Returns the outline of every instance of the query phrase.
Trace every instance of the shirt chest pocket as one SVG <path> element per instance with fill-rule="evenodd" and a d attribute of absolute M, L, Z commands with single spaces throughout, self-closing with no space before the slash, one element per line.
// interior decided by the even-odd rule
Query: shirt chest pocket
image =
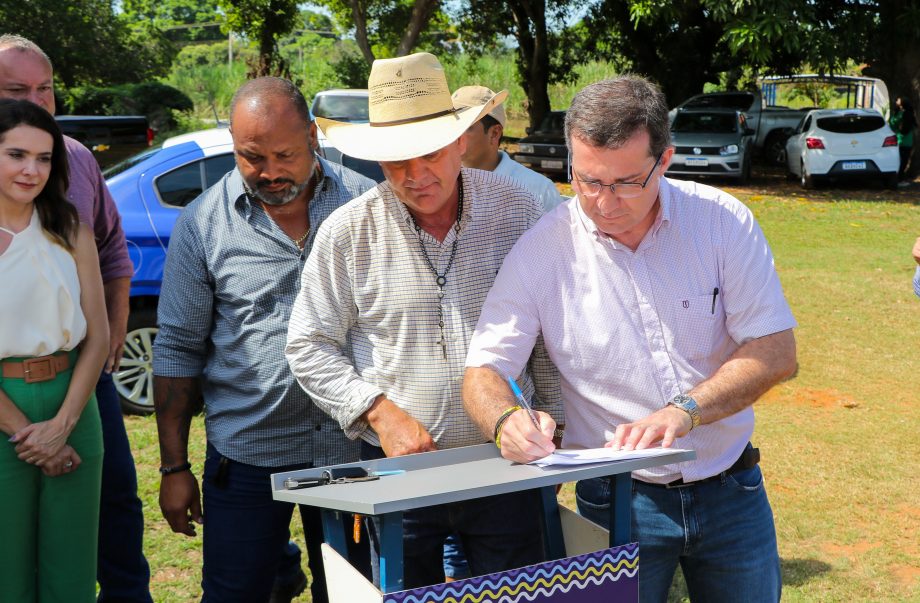
<path fill-rule="evenodd" d="M 709 357 L 717 347 L 724 329 L 724 313 L 719 293 L 704 295 L 684 295 L 671 299 L 667 305 L 667 312 L 662 317 L 678 354 L 692 360 Z"/>

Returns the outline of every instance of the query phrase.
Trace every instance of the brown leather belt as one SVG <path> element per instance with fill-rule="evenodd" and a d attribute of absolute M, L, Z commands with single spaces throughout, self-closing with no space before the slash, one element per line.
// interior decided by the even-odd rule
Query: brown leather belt
<path fill-rule="evenodd" d="M 2 366 L 2 375 L 4 379 L 22 379 L 27 383 L 33 383 L 53 380 L 58 374 L 70 368 L 70 352 L 62 351 L 54 354 L 20 360 L 11 360 L 7 359 L 0 362 Z"/>

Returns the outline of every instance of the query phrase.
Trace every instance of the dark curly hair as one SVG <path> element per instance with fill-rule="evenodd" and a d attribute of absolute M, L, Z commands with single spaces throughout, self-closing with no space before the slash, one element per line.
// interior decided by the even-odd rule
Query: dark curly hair
<path fill-rule="evenodd" d="M 50 175 L 47 182 L 34 201 L 42 228 L 57 243 L 73 253 L 79 224 L 79 219 L 76 209 L 67 199 L 66 195 L 69 183 L 67 156 L 62 133 L 53 117 L 44 109 L 33 103 L 23 100 L 0 99 L 0 142 L 4 139 L 7 132 L 21 125 L 33 127 L 49 133 L 53 140 Z"/>

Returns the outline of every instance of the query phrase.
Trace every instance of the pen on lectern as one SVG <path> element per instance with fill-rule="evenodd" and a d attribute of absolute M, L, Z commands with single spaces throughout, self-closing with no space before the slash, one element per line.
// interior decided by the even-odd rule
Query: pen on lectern
<path fill-rule="evenodd" d="M 525 397 L 515 380 L 509 376 L 507 380 L 518 402 L 523 409 L 525 409 L 534 425 L 540 431 L 540 425 L 537 417 L 530 404 Z"/>

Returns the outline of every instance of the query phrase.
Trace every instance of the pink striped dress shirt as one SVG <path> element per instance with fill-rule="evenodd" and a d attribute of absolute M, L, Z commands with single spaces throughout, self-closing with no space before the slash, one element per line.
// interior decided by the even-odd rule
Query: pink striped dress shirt
<path fill-rule="evenodd" d="M 538 335 L 543 333 L 548 353 L 560 371 L 566 423 L 565 448 L 600 447 L 611 438 L 617 424 L 636 421 L 661 408 L 676 394 L 687 392 L 714 373 L 739 346 L 750 340 L 797 326 L 782 291 L 770 247 L 750 210 L 735 198 L 713 187 L 661 178 L 660 209 L 655 222 L 635 252 L 601 233 L 581 209 L 577 196 L 544 217 L 516 243 L 505 260 L 486 301 L 469 349 L 466 366 L 490 366 L 502 374 L 520 374 Z M 732 416 L 697 428 L 674 445 L 697 450 L 697 460 L 635 472 L 638 479 L 664 484 L 680 477 L 689 482 L 725 471 L 738 457 L 753 433 L 754 413 L 750 407 Z"/>

